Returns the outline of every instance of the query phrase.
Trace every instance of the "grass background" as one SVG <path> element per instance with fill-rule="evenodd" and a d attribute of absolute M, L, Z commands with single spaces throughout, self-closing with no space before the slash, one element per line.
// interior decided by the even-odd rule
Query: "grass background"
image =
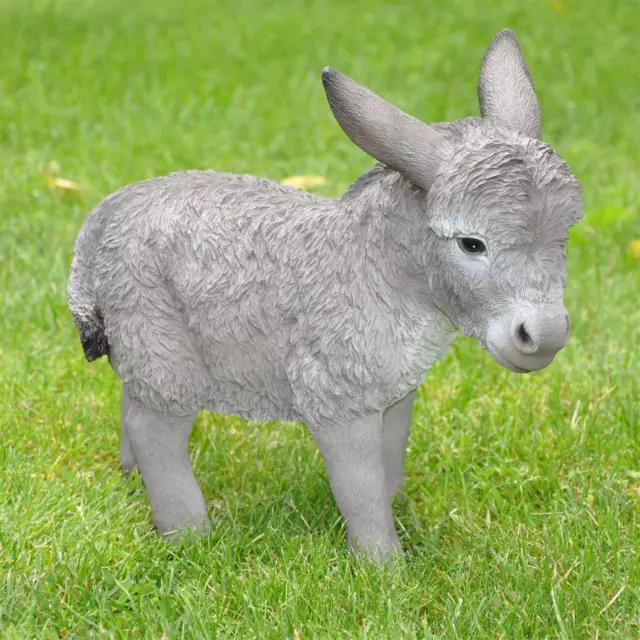
<path fill-rule="evenodd" d="M 639 236 L 640 174 L 640 6 L 636 1 L 566 0 L 427 0 L 391 3 L 386 0 L 258 1 L 0 0 L 0 638 L 114 637 L 119 638 L 503 637 L 640 638 L 640 400 L 638 396 L 640 328 L 640 260 L 627 252 L 628 243 Z M 210 538 L 174 548 L 157 540 L 139 478 L 128 488 L 117 469 L 119 383 L 105 361 L 86 364 L 66 305 L 65 292 L 73 243 L 87 210 L 120 185 L 175 170 L 210 167 L 277 178 L 309 172 L 327 176 L 326 195 L 338 195 L 371 163 L 332 122 L 318 76 L 325 64 L 337 67 L 427 122 L 477 114 L 475 84 L 482 54 L 495 32 L 507 25 L 518 32 L 543 104 L 545 138 L 567 159 L 584 184 L 586 217 L 571 235 L 567 303 L 574 326 L 570 345 L 547 370 L 524 377 L 507 373 L 469 340 L 459 339 L 449 357 L 435 367 L 418 395 L 407 463 L 408 498 L 395 506 L 406 558 L 405 571 L 375 571 L 351 562 L 320 457 L 302 425 L 258 423 L 201 414 L 192 437 L 193 461 L 217 530 Z M 46 185 L 52 172 L 83 185 L 80 194 L 65 194 Z"/>

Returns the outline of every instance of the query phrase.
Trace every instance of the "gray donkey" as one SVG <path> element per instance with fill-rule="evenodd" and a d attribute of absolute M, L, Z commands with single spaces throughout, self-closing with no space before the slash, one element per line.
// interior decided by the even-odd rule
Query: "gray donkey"
<path fill-rule="evenodd" d="M 400 550 L 392 515 L 392 496 L 403 483 L 405 455 L 415 392 L 434 362 L 444 356 L 457 332 L 473 337 L 504 367 L 518 373 L 544 368 L 567 343 L 570 321 L 562 301 L 567 272 L 565 250 L 570 227 L 582 216 L 581 186 L 564 161 L 541 140 L 540 109 L 531 77 L 513 31 L 498 32 L 483 58 L 478 90 L 482 117 L 429 125 L 414 119 L 336 70 L 327 67 L 321 76 L 333 115 L 352 142 L 380 162 L 351 185 L 341 199 L 324 198 L 256 177 L 208 171 L 184 171 L 126 186 L 105 199 L 89 214 L 77 239 L 68 290 L 69 304 L 88 361 L 107 354 L 112 368 L 123 381 L 120 456 L 125 473 L 138 466 L 148 492 L 157 529 L 162 533 L 209 528 L 206 505 L 189 463 L 188 438 L 197 413 L 203 409 L 261 420 L 303 420 L 312 434 L 326 463 L 332 491 L 345 522 L 350 546 L 381 563 Z"/>

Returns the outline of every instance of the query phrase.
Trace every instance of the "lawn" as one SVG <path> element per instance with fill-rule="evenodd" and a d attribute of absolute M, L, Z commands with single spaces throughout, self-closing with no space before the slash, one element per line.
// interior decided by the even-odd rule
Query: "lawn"
<path fill-rule="evenodd" d="M 640 5 L 635 1 L 567 0 L 426 0 L 392 3 L 387 0 L 259 1 L 0 0 L 0 601 L 0 638 L 78 637 L 149 638 L 397 638 L 640 638 L 640 259 L 628 247 L 640 234 Z M 348 141 L 330 115 L 318 76 L 325 65 L 337 67 L 425 121 L 440 121 L 478 114 L 475 84 L 482 54 L 495 32 L 507 25 L 518 32 L 542 101 L 544 137 L 567 159 L 585 187 L 585 218 L 571 235 L 566 303 L 574 321 L 571 342 L 547 370 L 519 377 L 501 368 L 471 340 L 459 338 L 449 356 L 433 369 L 418 395 L 407 463 L 407 496 L 394 507 L 407 562 L 394 570 L 379 570 L 352 562 L 319 453 L 302 425 L 252 422 L 210 414 L 200 415 L 191 440 L 193 462 L 216 528 L 209 538 L 173 546 L 160 541 L 153 530 L 147 498 L 138 475 L 127 485 L 118 470 L 119 382 L 104 359 L 88 365 L 66 306 L 66 286 L 73 244 L 86 213 L 104 196 L 124 184 L 176 170 L 209 167 L 281 179 L 294 173 L 326 176 L 323 194 L 338 195 L 373 162 Z M 50 186 L 55 177 L 75 182 L 81 191 Z"/>

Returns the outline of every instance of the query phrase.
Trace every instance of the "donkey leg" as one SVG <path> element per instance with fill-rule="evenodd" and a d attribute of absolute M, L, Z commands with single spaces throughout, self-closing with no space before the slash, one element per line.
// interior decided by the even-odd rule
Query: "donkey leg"
<path fill-rule="evenodd" d="M 383 435 L 384 457 L 387 496 L 391 500 L 398 489 L 404 486 L 404 465 L 411 423 L 413 403 L 417 391 L 412 391 L 404 398 L 386 410 L 383 417 Z"/>
<path fill-rule="evenodd" d="M 160 413 L 149 408 L 135 398 L 128 396 L 126 403 L 126 413 L 125 418 L 126 428 L 133 455 L 141 474 L 151 502 L 154 521 L 160 533 L 169 534 L 192 528 L 201 532 L 206 530 L 209 524 L 204 499 L 192 471 L 188 451 L 188 439 L 196 416 L 178 417 Z"/>
<path fill-rule="evenodd" d="M 400 552 L 399 541 L 394 527 L 391 505 L 386 493 L 385 471 L 383 455 L 382 414 L 363 418 L 349 424 L 331 425 L 311 429 L 325 461 L 332 491 L 338 507 L 345 521 L 350 548 L 357 552 L 361 551 L 376 563 L 384 563 Z"/>
<path fill-rule="evenodd" d="M 132 473 L 136 466 L 136 462 L 128 432 L 127 419 L 131 402 L 130 398 L 125 387 L 123 385 L 121 405 L 121 418 L 120 441 L 120 463 L 125 477 L 127 477 Z"/>

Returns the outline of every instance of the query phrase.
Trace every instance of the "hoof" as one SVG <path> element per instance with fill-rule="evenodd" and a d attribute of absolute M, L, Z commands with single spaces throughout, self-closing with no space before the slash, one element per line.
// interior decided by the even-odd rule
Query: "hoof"
<path fill-rule="evenodd" d="M 184 523 L 176 527 L 171 528 L 163 527 L 157 527 L 160 535 L 163 540 L 176 544 L 186 541 L 192 541 L 202 537 L 208 535 L 212 532 L 212 527 L 208 519 L 207 520 L 197 521 Z"/>

